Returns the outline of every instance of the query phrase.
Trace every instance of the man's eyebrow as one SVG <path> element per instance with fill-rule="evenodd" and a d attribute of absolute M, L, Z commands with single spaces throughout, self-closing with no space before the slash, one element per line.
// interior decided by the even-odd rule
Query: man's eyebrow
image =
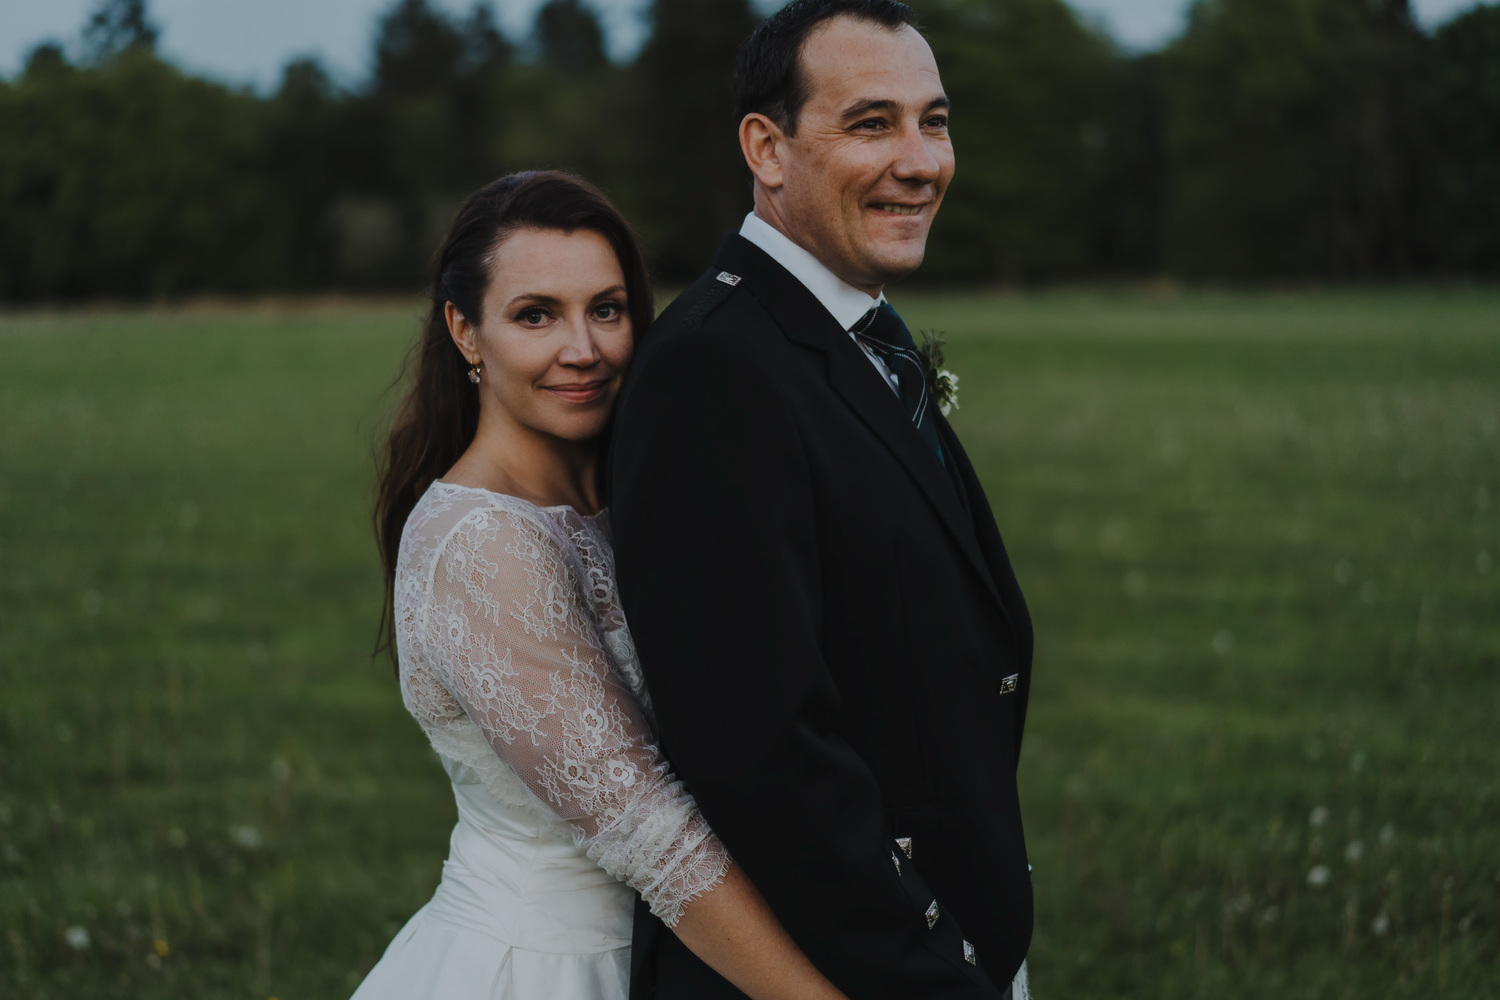
<path fill-rule="evenodd" d="M 840 115 L 842 122 L 859 118 L 872 113 L 898 113 L 902 106 L 900 102 L 890 99 L 867 98 L 857 101 L 847 107 Z M 940 94 L 929 100 L 925 108 L 927 112 L 942 109 L 948 109 L 951 105 L 951 101 L 946 95 Z"/>
<path fill-rule="evenodd" d="M 898 102 L 890 99 L 881 99 L 870 98 L 857 101 L 846 108 L 839 117 L 845 121 L 861 117 L 874 112 L 891 112 L 898 111 L 900 106 Z"/>

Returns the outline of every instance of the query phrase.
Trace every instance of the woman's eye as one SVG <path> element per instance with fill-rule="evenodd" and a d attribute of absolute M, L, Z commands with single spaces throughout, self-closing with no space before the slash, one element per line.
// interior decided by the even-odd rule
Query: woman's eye
<path fill-rule="evenodd" d="M 544 323 L 547 317 L 545 311 L 539 308 L 535 308 L 525 310 L 518 314 L 517 318 L 522 324 L 530 326 L 538 326 Z"/>
<path fill-rule="evenodd" d="M 623 313 L 619 304 L 612 302 L 605 302 L 596 307 L 595 312 L 596 318 L 603 321 L 607 321 L 618 319 Z"/>

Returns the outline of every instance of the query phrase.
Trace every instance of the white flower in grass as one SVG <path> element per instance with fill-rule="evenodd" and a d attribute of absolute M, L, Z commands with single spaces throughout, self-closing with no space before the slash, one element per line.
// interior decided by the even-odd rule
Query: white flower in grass
<path fill-rule="evenodd" d="M 1306 879 L 1308 885 L 1315 888 L 1320 888 L 1327 885 L 1331 879 L 1331 872 L 1327 865 L 1317 865 L 1308 872 Z"/>
<path fill-rule="evenodd" d="M 1358 862 L 1362 857 L 1364 853 L 1364 846 L 1362 841 L 1356 840 L 1347 845 L 1344 855 L 1346 862 L 1353 864 Z"/>
<path fill-rule="evenodd" d="M 262 836 L 259 830 L 253 826 L 248 824 L 234 827 L 231 831 L 231 838 L 236 845 L 248 851 L 254 851 L 260 848 L 263 842 Z"/>
<path fill-rule="evenodd" d="M 74 925 L 67 928 L 64 935 L 65 940 L 69 947 L 77 951 L 87 950 L 91 944 L 90 934 L 86 928 L 80 925 Z"/>
<path fill-rule="evenodd" d="M 1309 818 L 1309 824 L 1314 827 L 1321 827 L 1326 823 L 1329 817 L 1329 811 L 1327 807 L 1321 805 L 1314 808 L 1311 812 Z"/>
<path fill-rule="evenodd" d="M 1371 932 L 1377 936 L 1384 936 L 1389 930 L 1390 924 L 1390 920 L 1387 914 L 1382 911 L 1371 923 Z"/>

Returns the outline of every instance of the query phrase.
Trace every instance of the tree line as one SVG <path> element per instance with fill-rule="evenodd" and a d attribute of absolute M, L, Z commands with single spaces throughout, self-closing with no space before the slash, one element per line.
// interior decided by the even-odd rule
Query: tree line
<path fill-rule="evenodd" d="M 71 56 L 55 43 L 36 48 L 15 80 L 0 81 L 0 300 L 23 301 L 342 290 L 414 291 L 459 199 L 505 171 L 538 167 L 572 168 L 603 186 L 641 230 L 662 281 L 691 279 L 749 206 L 749 186 L 730 122 L 730 73 L 737 47 L 756 22 L 749 0 L 653 0 L 646 44 L 626 65 L 607 59 L 601 24 L 581 0 L 549 0 L 526 38 L 507 38 L 483 3 L 455 19 L 418 0 L 399 0 L 380 18 L 370 78 L 355 89 L 336 86 L 317 61 L 293 61 L 268 96 L 192 76 L 160 58 L 146 0 L 104 0 Z M 1480 5 L 1428 34 L 1418 28 L 1406 0 L 1198 0 L 1183 34 L 1156 53 L 1127 54 L 1057 0 L 916 0 L 951 97 L 959 170 L 935 230 L 922 281 L 989 284 L 1172 274 L 1192 279 L 1332 281 L 1451 276 L 1500 278 L 1500 6 Z"/>

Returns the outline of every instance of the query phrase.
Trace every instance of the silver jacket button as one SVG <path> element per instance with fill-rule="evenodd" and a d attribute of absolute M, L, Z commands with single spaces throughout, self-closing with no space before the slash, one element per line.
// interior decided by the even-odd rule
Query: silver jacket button
<path fill-rule="evenodd" d="M 973 945 L 966 940 L 962 941 L 964 957 L 965 961 L 969 964 L 977 966 L 977 954 Z"/>
<path fill-rule="evenodd" d="M 933 929 L 939 918 L 939 911 L 937 902 L 934 899 L 925 912 L 926 919 L 929 930 Z"/>

